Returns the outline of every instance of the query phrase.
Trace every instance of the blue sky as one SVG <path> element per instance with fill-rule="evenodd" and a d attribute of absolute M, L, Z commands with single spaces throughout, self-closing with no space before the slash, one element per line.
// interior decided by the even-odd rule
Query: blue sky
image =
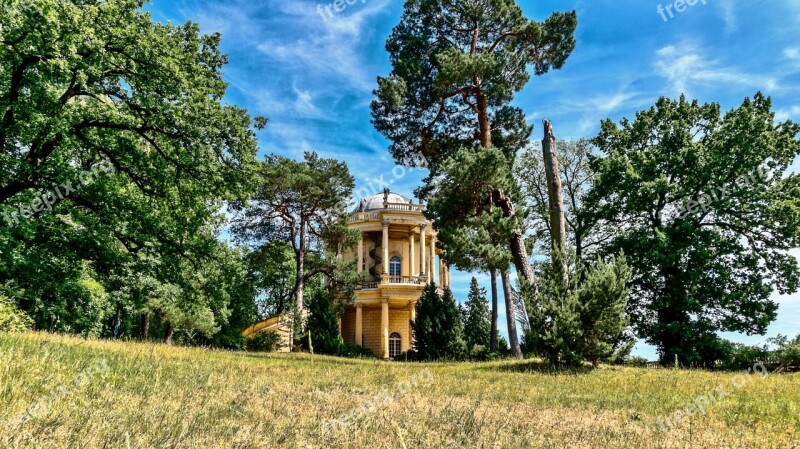
<path fill-rule="evenodd" d="M 529 122 L 536 125 L 535 137 L 540 139 L 542 118 L 552 119 L 559 139 L 595 136 L 601 119 L 620 120 L 652 105 L 660 96 L 678 97 L 681 93 L 704 102 L 716 101 L 729 110 L 759 90 L 772 97 L 778 118 L 800 120 L 800 0 L 700 0 L 680 13 L 666 0 L 555 0 L 545 1 L 523 0 L 518 2 L 528 17 L 543 20 L 553 11 L 575 9 L 578 13 L 577 47 L 563 69 L 533 79 L 514 102 L 526 112 Z M 396 176 L 386 140 L 371 127 L 369 106 L 377 75 L 385 75 L 391 70 L 383 43 L 401 15 L 402 0 L 357 0 L 332 17 L 324 18 L 317 9 L 331 2 L 299 0 L 225 1 L 199 0 L 157 0 L 147 8 L 158 21 L 180 23 L 190 20 L 199 24 L 203 32 L 221 32 L 223 50 L 231 58 L 224 75 L 230 86 L 226 100 L 272 120 L 260 137 L 261 151 L 300 158 L 307 149 L 346 161 L 362 190 L 376 177 L 393 182 L 392 190 L 409 196 L 424 175 L 418 171 Z M 800 333 L 800 294 L 777 297 L 781 304 L 778 321 L 770 327 L 768 336 Z M 465 298 L 471 274 L 453 273 L 456 297 Z M 760 343 L 765 337 L 725 336 L 739 342 Z M 635 353 L 653 359 L 655 349 L 639 344 Z M 657 6 L 672 6 L 673 17 L 659 15 Z M 488 288 L 488 278 L 478 275 L 479 280 Z M 501 314 L 500 328 L 505 328 L 505 317 Z"/>

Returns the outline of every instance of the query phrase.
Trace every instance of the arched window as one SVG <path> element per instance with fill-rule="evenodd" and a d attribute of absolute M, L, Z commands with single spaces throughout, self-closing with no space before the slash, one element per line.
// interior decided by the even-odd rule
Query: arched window
<path fill-rule="evenodd" d="M 401 257 L 395 256 L 390 259 L 389 268 L 389 272 L 390 276 L 401 276 Z"/>
<path fill-rule="evenodd" d="M 400 355 L 402 346 L 402 339 L 400 334 L 394 331 L 389 337 L 389 355 L 391 359 Z"/>

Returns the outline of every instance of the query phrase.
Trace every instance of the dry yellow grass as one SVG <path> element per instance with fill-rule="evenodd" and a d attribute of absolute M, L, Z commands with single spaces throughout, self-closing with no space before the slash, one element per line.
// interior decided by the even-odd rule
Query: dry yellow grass
<path fill-rule="evenodd" d="M 0 430 L 0 443 L 8 447 L 157 448 L 272 448 L 276 447 L 409 448 L 513 447 L 570 448 L 578 447 L 707 448 L 800 448 L 800 375 L 775 375 L 751 380 L 708 409 L 663 433 L 655 419 L 683 408 L 710 389 L 732 384 L 736 375 L 695 371 L 604 368 L 584 373 L 555 373 L 542 370 L 536 362 L 500 362 L 481 364 L 413 364 L 358 361 L 307 355 L 248 354 L 144 344 L 95 341 L 41 334 L 0 334 L 0 420 L 13 424 Z M 331 419 L 339 419 L 343 424 L 331 426 Z M 375 404 L 374 411 L 361 409 Z"/>

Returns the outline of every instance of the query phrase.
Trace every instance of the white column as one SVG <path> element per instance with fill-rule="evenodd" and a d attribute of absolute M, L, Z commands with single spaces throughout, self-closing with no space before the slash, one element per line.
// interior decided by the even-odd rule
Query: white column
<path fill-rule="evenodd" d="M 383 233 L 382 237 L 383 257 L 382 263 L 383 267 L 383 274 L 389 274 L 389 221 L 383 221 Z"/>
<path fill-rule="evenodd" d="M 413 229 L 410 236 L 410 250 L 409 254 L 410 270 L 409 275 L 413 277 L 418 275 L 417 270 L 418 268 L 415 263 L 415 234 Z"/>
<path fill-rule="evenodd" d="M 389 301 L 385 297 L 382 301 L 381 328 L 382 332 L 382 353 L 383 358 L 389 358 Z"/>
<path fill-rule="evenodd" d="M 356 335 L 355 336 L 355 344 L 359 346 L 363 346 L 363 308 L 361 304 L 356 304 L 356 320 L 355 331 Z"/>
<path fill-rule="evenodd" d="M 363 271 L 363 262 L 364 258 L 363 245 L 363 232 L 360 232 L 359 240 L 358 243 L 357 272 L 360 273 Z"/>
<path fill-rule="evenodd" d="M 437 283 L 438 281 L 438 274 L 436 268 L 436 238 L 434 234 L 431 237 L 431 258 L 430 258 L 432 282 Z"/>
<path fill-rule="evenodd" d="M 421 275 L 427 275 L 427 266 L 426 262 L 427 258 L 426 249 L 426 224 L 423 224 L 419 227 L 421 228 L 420 245 L 420 271 Z"/>
<path fill-rule="evenodd" d="M 447 278 L 447 285 L 449 289 L 451 286 L 451 269 L 449 265 L 450 264 L 446 265 L 446 269 L 445 273 Z"/>

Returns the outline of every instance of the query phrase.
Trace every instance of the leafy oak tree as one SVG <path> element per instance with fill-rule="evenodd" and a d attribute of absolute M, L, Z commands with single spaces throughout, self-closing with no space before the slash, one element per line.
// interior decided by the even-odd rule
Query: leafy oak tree
<path fill-rule="evenodd" d="M 577 25 L 576 13 L 555 13 L 543 22 L 527 19 L 514 0 L 407 0 L 399 23 L 385 45 L 393 67 L 389 77 L 380 77 L 372 106 L 373 123 L 392 143 L 390 150 L 398 163 L 414 164 L 420 153 L 431 169 L 431 178 L 437 176 L 439 166 L 458 151 L 467 148 L 497 148 L 504 153 L 510 166 L 515 150 L 523 147 L 531 132 L 522 111 L 509 105 L 514 95 L 524 87 L 530 78 L 527 67 L 532 66 L 537 76 L 562 67 L 575 45 L 573 34 Z M 512 192 L 498 185 L 489 185 L 486 191 L 472 192 L 473 205 L 466 217 L 478 215 L 480 208 L 497 207 L 508 217 L 516 219 L 515 199 Z M 520 224 L 516 224 L 507 240 L 520 278 L 532 283 L 534 278 Z M 422 188 L 419 196 L 426 197 L 429 189 Z"/>
<path fill-rule="evenodd" d="M 221 103 L 227 89 L 221 71 L 228 58 L 219 52 L 220 35 L 200 35 L 197 24 L 160 24 L 143 11 L 143 0 L 7 0 L 0 11 L 0 269 L 0 282 L 12 278 L 19 284 L 15 302 L 34 318 L 36 328 L 85 333 L 103 332 L 104 322 L 119 309 L 149 317 L 146 304 L 155 304 L 141 295 L 124 295 L 123 286 L 135 286 L 140 276 L 151 277 L 154 283 L 182 295 L 163 295 L 159 308 L 180 323 L 187 335 L 212 332 L 222 324 L 229 296 L 210 291 L 211 285 L 189 275 L 216 264 L 219 246 L 216 237 L 223 221 L 219 211 L 225 201 L 246 197 L 253 179 L 257 146 L 253 127 L 263 127 L 265 119 L 253 120 L 245 110 Z M 124 325 L 128 330 L 133 317 L 125 314 Z"/>
<path fill-rule="evenodd" d="M 718 104 L 700 104 L 696 101 L 661 99 L 653 107 L 618 125 L 606 120 L 595 142 L 604 155 L 593 164 L 599 178 L 586 201 L 597 205 L 597 215 L 618 228 L 618 235 L 603 248 L 608 254 L 623 250 L 634 273 L 629 311 L 639 336 L 658 347 L 663 362 L 670 363 L 676 356 L 684 365 L 713 361 L 719 356 L 718 330 L 762 335 L 775 318 L 778 306 L 770 297 L 774 289 L 784 294 L 798 291 L 799 263 L 788 251 L 800 245 L 800 176 L 786 170 L 800 154 L 800 125 L 788 121 L 777 123 L 769 99 L 759 93 L 723 115 Z"/>

